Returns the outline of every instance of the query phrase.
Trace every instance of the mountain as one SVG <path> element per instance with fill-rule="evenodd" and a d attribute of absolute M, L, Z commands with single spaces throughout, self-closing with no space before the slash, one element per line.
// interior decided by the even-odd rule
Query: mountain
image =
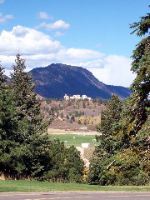
<path fill-rule="evenodd" d="M 58 63 L 56 64 L 52 64 L 45 67 L 36 68 L 32 69 L 29 73 L 30 73 L 36 86 L 35 89 L 36 93 L 43 97 L 48 98 L 56 98 L 60 99 L 64 97 L 65 94 L 70 95 L 78 94 L 82 95 L 84 94 L 90 97 L 95 98 L 107 99 L 111 97 L 112 94 L 115 94 L 121 97 L 121 98 L 125 98 L 129 96 L 131 92 L 129 89 L 124 87 L 118 86 L 107 85 L 101 82 L 97 79 L 95 78 L 93 74 L 86 69 L 85 69 L 81 67 L 72 66 Z"/>

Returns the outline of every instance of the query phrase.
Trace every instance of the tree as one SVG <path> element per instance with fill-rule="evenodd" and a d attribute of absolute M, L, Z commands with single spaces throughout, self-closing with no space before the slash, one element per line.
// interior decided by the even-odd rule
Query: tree
<path fill-rule="evenodd" d="M 131 105 L 132 109 L 131 114 L 132 112 L 132 117 L 131 121 L 133 125 L 133 127 L 130 131 L 129 135 L 136 135 L 146 121 L 148 117 L 148 108 L 150 108 L 150 98 L 149 100 L 148 96 L 150 93 L 150 38 L 149 34 L 150 22 L 150 14 L 149 12 L 146 16 L 142 17 L 140 21 L 131 25 L 131 28 L 135 30 L 132 31 L 138 35 L 136 36 L 140 36 L 144 37 L 141 41 L 137 46 L 133 53 L 132 59 L 133 58 L 132 66 L 131 70 L 135 73 L 136 73 L 136 77 L 133 83 L 131 88 L 133 92 L 133 94 L 131 98 Z"/>
<path fill-rule="evenodd" d="M 109 100 L 107 104 L 106 109 L 102 114 L 101 122 L 97 128 L 100 133 L 100 135 L 96 137 L 98 139 L 96 140 L 100 142 L 100 147 L 105 151 L 110 154 L 114 153 L 113 152 L 113 148 L 114 144 L 113 139 L 114 141 L 113 136 L 115 135 L 113 135 L 118 125 L 118 123 L 121 117 L 122 106 L 122 102 L 121 101 L 117 96 L 113 95 L 110 100 Z"/>
<path fill-rule="evenodd" d="M 34 132 L 37 131 L 43 131 L 45 127 L 46 126 L 43 126 L 41 113 L 40 110 L 40 104 L 38 100 L 34 91 L 34 84 L 33 84 L 31 76 L 27 73 L 25 71 L 26 67 L 25 64 L 25 60 L 21 58 L 19 54 L 18 54 L 15 61 L 16 63 L 17 64 L 13 66 L 14 71 L 13 72 L 11 75 L 11 85 L 13 92 L 16 106 L 20 119 L 27 119 L 30 124 L 29 129 Z"/>
<path fill-rule="evenodd" d="M 25 72 L 26 67 L 25 64 L 25 60 L 18 54 L 15 61 L 17 63 L 13 67 L 13 72 L 11 75 L 11 87 L 13 94 L 17 116 L 18 126 L 18 134 L 24 138 L 20 143 L 20 147 L 24 150 L 19 159 L 15 159 L 20 163 L 22 160 L 24 167 L 21 173 L 26 177 L 30 176 L 33 177 L 37 177 L 42 176 L 42 174 L 45 169 L 46 164 L 45 164 L 48 159 L 46 156 L 47 151 L 46 151 L 49 144 L 47 135 L 46 134 L 46 125 L 43 121 L 43 118 L 40 111 L 40 105 L 38 101 L 34 92 L 34 86 L 31 78 L 29 74 Z"/>
<path fill-rule="evenodd" d="M 111 99 L 107 102 L 106 109 L 102 114 L 101 124 L 98 126 L 98 130 L 100 133 L 100 135 L 96 137 L 96 138 L 99 143 L 99 144 L 96 148 L 94 153 L 94 157 L 91 162 L 90 168 L 89 181 L 90 183 L 105 184 L 112 184 L 114 180 L 114 177 L 110 176 L 109 171 L 110 166 L 112 165 L 114 161 L 113 156 L 117 150 L 117 146 L 118 142 L 116 136 L 116 129 L 118 129 L 122 108 L 122 103 L 118 97 L 113 95 Z"/>
<path fill-rule="evenodd" d="M 126 105 L 126 112 L 124 109 L 124 120 L 122 117 L 122 129 L 119 133 L 122 139 L 122 144 L 126 149 L 129 148 L 138 155 L 138 173 L 142 173 L 143 179 L 143 184 L 150 182 L 150 174 L 147 169 L 150 165 L 150 148 L 149 131 L 150 111 L 150 101 L 149 97 L 150 91 L 150 38 L 149 34 L 150 22 L 150 12 L 147 15 L 141 18 L 139 22 L 133 24 L 131 27 L 133 29 L 133 33 L 135 33 L 143 39 L 137 44 L 136 48 L 133 52 L 133 59 L 132 66 L 131 70 L 136 74 L 136 77 L 132 84 L 131 88 L 133 92 Z"/>
<path fill-rule="evenodd" d="M 131 112 L 130 122 L 128 127 L 132 127 L 128 132 L 128 136 L 132 136 L 135 138 L 134 141 L 133 149 L 134 149 L 138 152 L 139 158 L 139 171 L 142 172 L 143 179 L 143 183 L 146 184 L 146 183 L 150 183 L 150 173 L 148 169 L 150 168 L 150 136 L 149 132 L 150 116 L 150 97 L 149 99 L 150 91 L 150 37 L 149 33 L 150 25 L 150 13 L 148 13 L 148 14 L 142 17 L 141 17 L 140 21 L 131 25 L 131 28 L 133 28 L 133 33 L 136 33 L 136 35 L 142 37 L 142 38 L 141 42 L 137 45 L 136 49 L 134 50 L 132 58 L 133 58 L 132 66 L 131 70 L 135 73 L 136 73 L 136 77 L 132 85 L 133 94 L 131 97 L 131 102 L 130 106 L 132 107 Z"/>
<path fill-rule="evenodd" d="M 84 165 L 84 164 L 80 157 L 80 152 L 78 151 L 77 150 L 74 146 L 70 146 L 72 147 L 66 148 L 65 153 L 64 167 L 67 171 L 67 175 L 66 177 L 68 181 L 73 182 L 81 182 L 83 177 Z"/>
<path fill-rule="evenodd" d="M 29 74 L 25 72 L 25 61 L 18 54 L 15 61 L 16 63 L 13 67 L 14 71 L 11 75 L 11 85 L 6 84 L 5 76 L 4 76 L 2 67 L 0 65 L 0 173 L 4 174 L 5 176 L 13 179 L 17 179 L 32 178 L 40 180 L 67 181 L 71 181 L 80 182 L 82 178 L 83 163 L 80 158 L 80 156 L 76 149 L 72 147 L 66 148 L 62 142 L 58 141 L 50 141 L 46 133 L 47 125 L 43 120 L 44 119 L 40 111 L 40 104 L 34 92 L 34 86 L 31 78 Z"/>
<path fill-rule="evenodd" d="M 96 156 L 97 156 L 92 164 L 91 163 L 90 181 L 95 183 L 104 185 L 107 184 L 133 184 L 137 185 L 146 184 L 150 183 L 150 146 L 149 131 L 150 115 L 149 117 L 150 109 L 150 101 L 149 97 L 150 91 L 150 38 L 149 34 L 150 22 L 150 15 L 149 12 L 146 16 L 142 17 L 138 23 L 134 23 L 131 27 L 138 36 L 142 36 L 143 38 L 134 51 L 132 56 L 133 60 L 131 70 L 137 75 L 131 87 L 132 93 L 130 97 L 124 102 L 120 116 L 120 119 L 117 124 L 112 123 L 109 119 L 110 114 L 107 110 L 106 115 L 104 122 L 104 129 L 99 129 L 103 132 L 107 131 L 108 133 L 100 144 L 100 149 L 97 149 Z M 116 137 L 118 140 L 116 143 Z"/>
<path fill-rule="evenodd" d="M 6 79 L 3 73 L 3 69 L 0 65 L 0 173 L 3 173 L 6 177 L 11 175 L 12 177 L 17 173 L 19 169 L 19 165 L 15 164 L 14 154 L 20 153 L 15 150 L 19 148 L 19 144 L 22 139 L 21 135 L 17 133 L 18 125 L 16 112 L 14 104 L 12 91 L 11 91 L 9 87 L 6 83 Z M 20 166 L 21 168 L 21 164 L 20 162 Z"/>
<path fill-rule="evenodd" d="M 49 170 L 45 171 L 44 176 L 44 180 L 52 181 L 67 182 L 81 182 L 82 180 L 84 166 L 83 162 L 80 157 L 80 154 L 74 146 L 69 147 L 65 147 L 64 143 L 59 141 L 60 140 L 54 140 L 56 141 L 51 141 L 51 145 L 49 149 L 49 156 L 51 159 L 51 161 L 49 163 Z"/>

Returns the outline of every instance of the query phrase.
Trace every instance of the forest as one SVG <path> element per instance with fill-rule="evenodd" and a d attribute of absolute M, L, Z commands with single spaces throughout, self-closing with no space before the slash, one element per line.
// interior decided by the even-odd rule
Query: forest
<path fill-rule="evenodd" d="M 150 13 L 140 18 L 140 21 L 131 25 L 132 32 L 141 38 L 134 51 L 132 57 L 132 64 L 131 71 L 137 75 L 131 86 L 132 93 L 129 98 L 123 101 L 114 95 L 106 104 L 106 108 L 102 113 L 102 118 L 101 122 L 97 128 L 101 134 L 95 137 L 98 143 L 95 149 L 94 154 L 90 163 L 90 167 L 86 179 L 84 177 L 86 169 L 79 153 L 74 146 L 66 147 L 63 142 L 56 140 L 51 141 L 48 136 L 47 131 L 47 127 L 50 122 L 44 120 L 40 110 L 40 103 L 37 99 L 31 77 L 25 70 L 26 69 L 25 60 L 17 53 L 15 63 L 11 76 L 11 80 L 9 83 L 4 74 L 4 69 L 0 65 L 0 175 L 2 175 L 7 179 L 29 179 L 44 180 L 62 182 L 88 182 L 89 184 L 108 185 L 146 185 L 150 183 L 150 95 L 150 38 L 149 34 L 150 22 Z"/>

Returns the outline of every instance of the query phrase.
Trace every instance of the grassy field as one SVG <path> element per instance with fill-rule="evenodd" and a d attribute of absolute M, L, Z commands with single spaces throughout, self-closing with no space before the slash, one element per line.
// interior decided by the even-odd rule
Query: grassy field
<path fill-rule="evenodd" d="M 21 180 L 23 181 L 0 181 L 0 192 L 39 192 L 58 191 L 129 191 L 136 191 L 141 192 L 145 191 L 150 192 L 150 186 L 100 186 L 83 184 L 69 183 L 51 183 L 47 182 L 29 181 L 25 181 Z"/>
<path fill-rule="evenodd" d="M 53 135 L 72 135 L 70 134 L 75 135 L 91 135 L 96 136 L 94 135 L 99 135 L 100 133 L 96 131 L 84 131 L 82 130 L 78 131 L 68 130 L 60 129 L 48 128 L 48 134 Z"/>
<path fill-rule="evenodd" d="M 93 145 L 97 145 L 96 144 L 95 136 L 93 135 L 84 135 L 68 134 L 64 134 L 66 135 L 60 134 L 61 135 L 56 134 L 58 135 L 49 135 L 49 137 L 51 140 L 58 139 L 61 141 L 62 141 L 68 146 L 74 145 L 75 146 L 81 146 L 82 143 L 89 143 Z"/>

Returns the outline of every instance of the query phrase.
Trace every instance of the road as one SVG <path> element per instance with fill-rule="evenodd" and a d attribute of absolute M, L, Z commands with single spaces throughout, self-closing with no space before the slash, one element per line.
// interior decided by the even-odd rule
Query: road
<path fill-rule="evenodd" d="M 0 193 L 0 200 L 150 200 L 150 192 L 138 192 L 140 193 L 134 192 L 57 192 L 41 193 L 37 193 L 33 192 L 35 193 Z"/>

